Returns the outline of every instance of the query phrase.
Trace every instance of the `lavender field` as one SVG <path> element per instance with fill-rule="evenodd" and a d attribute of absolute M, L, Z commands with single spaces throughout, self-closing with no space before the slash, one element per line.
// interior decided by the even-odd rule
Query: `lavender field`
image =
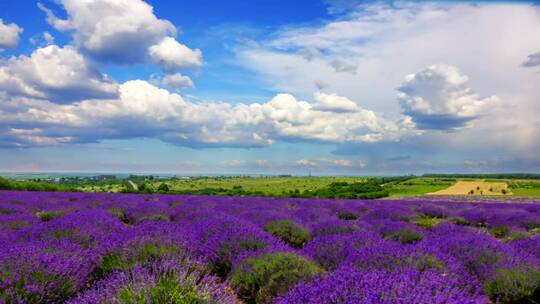
<path fill-rule="evenodd" d="M 12 192 L 0 192 L 0 303 L 322 303 L 540 303 L 540 204 L 514 204 L 402 201 L 379 201 L 152 195 Z"/>

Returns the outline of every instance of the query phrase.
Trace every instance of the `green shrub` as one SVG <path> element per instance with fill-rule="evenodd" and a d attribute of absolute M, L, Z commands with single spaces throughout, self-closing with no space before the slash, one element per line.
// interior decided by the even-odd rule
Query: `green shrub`
<path fill-rule="evenodd" d="M 265 225 L 265 230 L 273 234 L 274 236 L 279 238 L 293 247 L 300 248 L 306 243 L 310 240 L 310 234 L 308 229 L 301 225 L 289 220 L 281 220 L 277 221 L 273 221 L 269 222 Z"/>
<path fill-rule="evenodd" d="M 484 285 L 485 291 L 493 302 L 505 304 L 516 303 L 532 304 L 537 303 L 540 298 L 540 271 L 531 267 L 522 267 L 509 269 L 502 268 L 497 271 L 496 275 L 489 280 Z"/>
<path fill-rule="evenodd" d="M 432 229 L 435 225 L 439 224 L 442 220 L 437 218 L 423 218 L 421 219 L 416 221 L 415 224 L 420 227 L 427 229 Z"/>
<path fill-rule="evenodd" d="M 25 228 L 31 226 L 29 222 L 25 221 L 21 220 L 22 221 L 12 221 L 5 224 L 6 227 L 11 230 L 17 230 L 23 228 Z"/>
<path fill-rule="evenodd" d="M 530 237 L 529 233 L 521 231 L 513 231 L 515 232 L 511 232 L 509 235 L 504 238 L 503 239 L 504 242 L 508 242 L 525 239 L 529 237 Z"/>
<path fill-rule="evenodd" d="M 11 182 L 1 177 L 0 178 L 0 190 L 10 190 L 14 188 Z"/>
<path fill-rule="evenodd" d="M 398 241 L 404 244 L 412 244 L 422 240 L 424 236 L 420 233 L 412 229 L 404 228 L 400 228 L 393 232 L 385 235 L 384 236 L 385 239 L 390 240 Z"/>
<path fill-rule="evenodd" d="M 0 208 L 0 214 L 5 215 L 9 215 L 14 213 L 16 212 L 12 210 L 7 208 Z"/>
<path fill-rule="evenodd" d="M 161 183 L 157 190 L 160 192 L 169 192 L 170 190 L 169 185 L 165 183 Z"/>
<path fill-rule="evenodd" d="M 132 224 L 132 223 L 127 216 L 122 208 L 118 207 L 111 207 L 108 209 L 107 210 L 113 214 L 119 219 L 126 224 Z"/>
<path fill-rule="evenodd" d="M 178 247 L 173 245 L 166 245 L 154 243 L 148 243 L 144 244 L 140 244 L 129 246 L 125 248 L 113 251 L 103 256 L 100 264 L 94 271 L 92 277 L 95 279 L 101 279 L 110 273 L 116 270 L 127 270 L 132 268 L 137 264 L 144 266 L 163 258 L 182 254 L 182 250 Z"/>
<path fill-rule="evenodd" d="M 146 216 L 141 218 L 140 218 L 138 222 L 149 221 L 161 221 L 159 220 L 166 221 L 170 221 L 170 219 L 167 215 L 163 215 L 159 214 L 157 215 Z"/>
<path fill-rule="evenodd" d="M 187 282 L 181 284 L 175 278 L 169 277 L 164 277 L 159 280 L 156 285 L 152 286 L 149 291 L 144 289 L 136 290 L 129 285 L 118 291 L 117 298 L 120 304 L 147 304 L 149 299 L 151 303 L 183 304 L 201 304 L 206 303 L 204 298 L 200 297 L 194 285 Z"/>
<path fill-rule="evenodd" d="M 62 211 L 45 211 L 43 212 L 37 212 L 36 215 L 38 217 L 44 222 L 50 221 L 64 215 L 64 212 Z"/>
<path fill-rule="evenodd" d="M 355 220 L 359 219 L 359 215 L 356 214 L 351 212 L 339 212 L 338 214 L 338 218 L 344 220 Z"/>
<path fill-rule="evenodd" d="M 286 292 L 290 288 L 294 286 L 299 282 L 308 280 L 317 275 L 323 274 L 323 270 L 313 263 L 299 256 L 289 253 L 273 253 L 255 258 L 249 258 L 234 271 L 230 279 L 230 283 L 233 288 L 238 290 L 239 297 L 249 304 L 256 303 L 271 303 L 272 299 L 276 296 Z"/>
<path fill-rule="evenodd" d="M 213 261 L 209 265 L 212 272 L 221 278 L 225 278 L 230 272 L 232 267 L 232 259 L 242 251 L 254 251 L 266 248 L 266 243 L 259 240 L 248 237 L 247 239 L 239 241 L 235 240 L 231 242 L 225 242 L 218 253 L 218 257 Z"/>
<path fill-rule="evenodd" d="M 462 217 L 453 217 L 449 218 L 449 221 L 457 225 L 463 226 L 467 226 L 470 225 L 470 222 L 466 219 Z"/>
<path fill-rule="evenodd" d="M 91 248 L 95 243 L 91 236 L 88 235 L 79 230 L 75 229 L 63 228 L 65 229 L 56 229 L 51 231 L 47 233 L 47 236 L 53 239 L 57 240 L 66 239 L 70 240 L 79 244 L 85 248 Z"/>
<path fill-rule="evenodd" d="M 77 291 L 72 281 L 67 278 L 51 274 L 47 274 L 37 271 L 33 271 L 31 274 L 31 278 L 21 278 L 14 282 L 7 288 L 0 288 L 0 303 L 25 303 L 29 304 L 50 303 L 63 303 L 67 300 L 75 295 Z M 28 288 L 28 285 L 39 287 L 48 286 L 45 295 Z"/>
<path fill-rule="evenodd" d="M 509 228 L 505 226 L 500 226 L 494 228 L 490 231 L 493 236 L 497 238 L 502 238 L 508 235 L 509 231 Z"/>

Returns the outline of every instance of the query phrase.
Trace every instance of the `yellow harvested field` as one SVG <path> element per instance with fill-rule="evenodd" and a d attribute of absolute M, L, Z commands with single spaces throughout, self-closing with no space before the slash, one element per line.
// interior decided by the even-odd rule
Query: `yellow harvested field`
<path fill-rule="evenodd" d="M 508 187 L 507 183 L 503 182 L 496 182 L 474 181 L 458 181 L 453 185 L 446 189 L 430 193 L 427 195 L 512 195 L 511 191 Z"/>

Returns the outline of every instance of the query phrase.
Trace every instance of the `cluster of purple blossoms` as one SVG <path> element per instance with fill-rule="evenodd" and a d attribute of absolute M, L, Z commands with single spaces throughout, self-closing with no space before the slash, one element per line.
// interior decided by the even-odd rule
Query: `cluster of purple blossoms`
<path fill-rule="evenodd" d="M 350 200 L 117 194 L 93 193 L 46 193 L 3 191 L 0 195 L 0 303 L 277 303 L 281 304 L 410 303 L 540 303 L 540 204 L 494 203 Z"/>

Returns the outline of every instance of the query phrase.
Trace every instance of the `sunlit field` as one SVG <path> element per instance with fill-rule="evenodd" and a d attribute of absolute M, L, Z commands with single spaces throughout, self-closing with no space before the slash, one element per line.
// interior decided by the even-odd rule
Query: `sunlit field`
<path fill-rule="evenodd" d="M 0 0 L 0 304 L 540 304 L 540 0 L 510 1 L 488 0 L 443 1 L 337 0 L 24 0 Z"/>
<path fill-rule="evenodd" d="M 540 205 L 448 202 L 353 200 L 196 196 L 3 191 L 0 196 L 0 303 L 355 303 L 538 303 L 540 296 Z"/>

